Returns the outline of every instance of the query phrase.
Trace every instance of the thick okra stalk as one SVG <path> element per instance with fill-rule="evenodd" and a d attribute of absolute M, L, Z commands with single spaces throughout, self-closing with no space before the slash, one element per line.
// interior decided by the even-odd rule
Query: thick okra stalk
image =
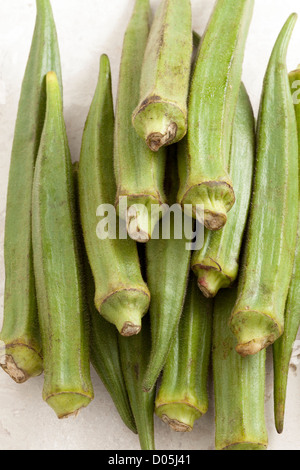
<path fill-rule="evenodd" d="M 33 244 L 34 266 L 43 352 L 44 372 L 43 398 L 54 410 L 60 419 L 76 413 L 83 407 L 87 406 L 93 398 L 93 390 L 90 378 L 88 330 L 84 297 L 82 289 L 83 279 L 79 250 L 74 188 L 72 166 L 63 116 L 61 93 L 55 72 L 49 72 L 46 77 L 47 103 L 45 122 L 36 163 L 34 178 L 32 214 L 33 220 Z"/>
<path fill-rule="evenodd" d="M 122 367 L 128 394 L 136 425 L 142 450 L 155 450 L 154 433 L 154 417 L 155 389 L 150 393 L 145 393 L 142 388 L 142 381 L 146 368 L 151 345 L 150 325 L 148 315 L 143 320 L 143 324 L 142 331 L 136 336 L 128 338 L 119 336 L 120 354 Z"/>
<path fill-rule="evenodd" d="M 182 144 L 184 148 L 179 159 L 180 177 L 180 187 L 178 195 L 178 202 L 186 207 L 192 216 L 199 219 L 210 230 L 218 230 L 226 224 L 227 216 L 235 201 L 235 195 L 231 180 L 228 174 L 228 164 L 234 115 L 239 92 L 243 57 L 245 44 L 253 9 L 254 0 L 245 0 L 238 2 L 234 0 L 218 0 L 215 7 L 205 34 L 202 39 L 192 78 L 189 100 L 188 125 L 187 139 Z"/>
<path fill-rule="evenodd" d="M 227 325 L 236 299 L 237 292 L 235 288 L 218 293 L 214 306 L 213 325 L 213 370 L 215 405 L 215 445 L 217 450 L 262 450 L 267 447 L 268 439 L 265 423 L 264 408 L 265 384 L 265 363 L 266 351 L 262 350 L 257 355 L 243 358 L 235 352 L 236 339 Z"/>
<path fill-rule="evenodd" d="M 3 369 L 19 384 L 30 378 L 41 374 L 43 370 L 34 277 L 33 267 L 31 218 L 32 188 L 35 162 L 38 150 L 45 117 L 46 101 L 45 75 L 48 71 L 55 70 L 61 82 L 60 59 L 55 26 L 49 0 L 36 0 L 37 12 L 36 23 L 29 57 L 23 81 L 16 123 L 11 159 L 7 199 L 4 252 L 5 260 L 5 277 L 4 316 L 3 326 L 0 336 L 1 343 L 0 352 L 0 362 Z"/>
<path fill-rule="evenodd" d="M 86 249 L 95 282 L 95 306 L 102 316 L 108 321 L 114 324 L 122 335 L 128 336 L 138 333 L 141 327 L 141 319 L 148 309 L 150 298 L 149 291 L 142 277 L 136 244 L 132 239 L 119 239 L 119 226 L 114 227 L 117 218 L 114 210 L 115 186 L 113 175 L 113 144 L 114 120 L 110 66 L 107 56 L 102 55 L 99 78 L 97 87 L 84 130 L 79 167 L 79 193 L 81 220 Z M 98 233 L 98 224 L 105 222 L 107 208 L 109 212 L 108 223 L 108 233 Z"/>
<path fill-rule="evenodd" d="M 151 353 L 143 384 L 145 391 L 152 390 L 165 363 L 175 335 L 182 312 L 187 286 L 191 252 L 187 247 L 187 241 L 184 231 L 179 226 L 184 224 L 185 220 L 179 205 L 175 205 L 175 210 L 166 215 L 161 223 L 162 232 L 164 232 L 163 224 L 170 224 L 170 232 L 164 234 L 158 239 L 152 239 L 146 246 L 146 255 L 147 263 L 146 267 L 148 284 L 151 294 L 150 312 L 152 341 Z M 172 208 L 173 198 L 178 186 L 176 158 L 171 154 L 168 159 L 168 165 L 169 171 L 166 183 L 169 188 L 169 203 Z"/>
<path fill-rule="evenodd" d="M 238 263 L 242 240 L 247 218 L 250 200 L 253 174 L 255 147 L 255 123 L 251 104 L 243 83 L 240 89 L 233 128 L 230 158 L 228 168 L 235 190 L 236 198 L 236 203 L 228 215 L 227 223 L 224 228 L 216 232 L 205 230 L 205 237 L 203 247 L 192 255 L 192 268 L 198 280 L 199 287 L 205 296 L 214 297 L 221 288 L 230 287 L 237 277 L 239 267 Z"/>
<path fill-rule="evenodd" d="M 192 430 L 195 421 L 207 412 L 208 406 L 207 380 L 211 346 L 212 312 L 212 301 L 204 298 L 198 288 L 196 280 L 192 276 L 189 281 L 189 286 L 182 317 L 164 368 L 162 381 L 156 398 L 155 409 L 156 414 L 174 430 L 184 432 Z"/>
<path fill-rule="evenodd" d="M 163 213 L 165 200 L 163 184 L 164 183 L 165 153 L 163 148 L 158 155 L 151 151 L 137 134 L 132 124 L 132 113 L 139 100 L 139 84 L 143 59 L 149 32 L 149 19 L 150 13 L 149 0 L 136 0 L 134 11 L 124 37 L 123 49 L 120 69 L 116 116 L 114 160 L 117 191 L 115 204 L 119 215 L 127 224 L 127 231 L 131 238 L 139 242 L 146 242 L 150 239 L 155 226 Z"/>
<path fill-rule="evenodd" d="M 282 433 L 284 424 L 285 405 L 287 385 L 290 361 L 294 343 L 299 329 L 300 319 L 300 212 L 299 214 L 297 238 L 293 272 L 286 305 L 285 309 L 284 324 L 284 331 L 281 337 L 274 343 L 273 348 L 274 378 L 274 401 L 275 423 L 278 433 Z M 289 78 L 292 92 L 293 95 L 299 89 L 300 77 L 300 68 L 289 74 Z M 300 142 L 300 103 L 294 102 L 295 106 L 297 126 L 298 130 L 298 145 Z"/>
<path fill-rule="evenodd" d="M 133 123 L 137 132 L 145 141 L 151 150 L 156 151 L 161 147 L 181 140 L 187 131 L 187 99 L 189 84 L 190 66 L 192 51 L 192 17 L 190 0 L 162 0 L 156 14 L 151 28 L 145 53 L 141 76 L 140 93 L 140 102 L 133 114 Z"/>
<path fill-rule="evenodd" d="M 255 181 L 242 273 L 239 282 L 238 297 L 230 320 L 231 328 L 238 340 L 237 351 L 242 355 L 253 354 L 273 343 L 283 333 L 285 305 L 292 273 L 296 240 L 298 213 L 298 149 L 296 120 L 285 62 L 288 43 L 298 15 L 294 14 L 289 17 L 280 33 L 273 50 L 265 76 L 259 115 Z"/>

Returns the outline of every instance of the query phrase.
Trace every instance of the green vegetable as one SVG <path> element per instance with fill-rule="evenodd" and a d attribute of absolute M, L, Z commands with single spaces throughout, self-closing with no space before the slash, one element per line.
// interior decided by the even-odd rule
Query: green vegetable
<path fill-rule="evenodd" d="M 117 223 L 115 235 L 110 227 L 105 238 L 99 239 L 96 233 L 98 221 L 96 215 L 101 205 L 105 205 L 104 210 L 99 223 L 105 222 L 104 214 L 109 203 L 114 211 L 108 219 L 112 226 L 117 217 L 114 210 L 115 187 L 113 176 L 113 145 L 114 119 L 109 60 L 104 54 L 101 58 L 101 64 L 98 84 L 84 130 L 79 167 L 79 192 L 81 221 L 86 249 L 95 282 L 95 306 L 102 316 L 108 321 L 114 324 L 122 335 L 128 336 L 138 333 L 141 327 L 141 318 L 147 312 L 150 300 L 150 294 L 142 278 L 136 244 L 132 239 L 119 239 L 119 226 Z"/>
<path fill-rule="evenodd" d="M 286 395 L 289 367 L 294 342 L 296 338 L 300 322 L 300 231 L 300 214 L 299 214 L 297 239 L 293 272 L 286 305 L 285 309 L 284 326 L 284 331 L 281 337 L 273 344 L 274 378 L 274 400 L 275 422 L 278 433 L 282 433 L 283 429 L 285 408 Z M 295 92 L 295 88 L 299 87 L 300 73 L 300 68 L 289 74 L 290 85 L 293 93 Z M 300 141 L 300 106 L 298 102 L 295 106 L 298 134 L 298 144 Z"/>
<path fill-rule="evenodd" d="M 36 0 L 37 15 L 30 53 L 23 81 L 16 123 L 11 159 L 7 199 L 4 252 L 5 260 L 5 286 L 3 327 L 1 332 L 0 363 L 3 369 L 19 384 L 30 378 L 41 374 L 43 369 L 34 276 L 33 267 L 31 214 L 32 190 L 35 160 L 37 155 L 44 122 L 46 105 L 45 75 L 48 71 L 55 70 L 61 83 L 60 58 L 54 21 L 49 0 Z"/>
<path fill-rule="evenodd" d="M 251 193 L 255 147 L 255 123 L 251 104 L 244 85 L 241 85 L 234 122 L 229 165 L 229 172 L 234 186 L 237 199 L 235 205 L 228 215 L 227 223 L 223 229 L 216 232 L 205 230 L 205 237 L 203 247 L 192 255 L 192 268 L 198 280 L 199 287 L 205 296 L 214 297 L 221 288 L 230 287 L 237 277 L 239 267 L 238 263 L 240 251 L 248 213 Z"/>
<path fill-rule="evenodd" d="M 213 370 L 215 405 L 215 445 L 217 450 L 262 450 L 267 447 L 268 439 L 265 423 L 264 410 L 265 382 L 265 365 L 266 351 L 262 350 L 258 354 L 244 358 L 237 354 L 235 350 L 236 340 L 228 327 L 228 323 L 232 309 L 236 300 L 237 290 L 233 288 L 217 295 L 214 308 L 213 331 Z"/>
<path fill-rule="evenodd" d="M 190 66 L 192 51 L 192 17 L 190 0 L 162 0 L 154 19 L 151 29 L 145 53 L 141 76 L 140 93 L 140 102 L 133 114 L 133 123 L 137 132 L 145 141 L 151 150 L 156 151 L 163 146 L 179 141 L 187 132 L 187 99 L 189 84 Z"/>
<path fill-rule="evenodd" d="M 168 220 L 170 224 L 170 232 L 166 238 L 152 239 L 146 246 L 146 255 L 147 263 L 146 267 L 148 284 L 151 294 L 150 312 L 152 341 L 151 353 L 143 384 L 145 391 L 152 390 L 164 365 L 173 342 L 182 312 L 187 285 L 190 266 L 191 251 L 186 246 L 188 241 L 184 233 L 180 232 L 177 238 L 179 220 L 184 225 L 185 220 L 179 205 L 162 219 L 160 229 Z M 166 183 L 169 188 L 169 202 L 171 207 L 175 198 L 174 193 L 178 187 L 176 169 L 176 159 L 171 153 L 168 159 L 168 177 Z"/>
<path fill-rule="evenodd" d="M 142 389 L 142 380 L 145 372 L 151 344 L 149 319 L 147 315 L 143 320 L 143 325 L 142 330 L 138 335 L 128 338 L 119 336 L 120 353 L 122 368 L 129 397 L 130 402 L 138 432 L 141 448 L 143 450 L 155 450 L 154 433 L 154 421 L 153 417 L 154 413 L 155 389 L 149 393 L 145 393 Z"/>
<path fill-rule="evenodd" d="M 47 100 L 46 117 L 36 164 L 33 187 L 33 245 L 34 265 L 44 362 L 44 379 L 43 398 L 54 410 L 60 418 L 67 417 L 78 412 L 83 407 L 87 406 L 93 398 L 93 390 L 90 378 L 89 355 L 89 345 L 84 296 L 82 289 L 83 279 L 79 253 L 78 230 L 75 214 L 76 210 L 72 168 L 63 115 L 62 102 L 59 85 L 55 72 L 49 72 L 46 77 Z"/>
<path fill-rule="evenodd" d="M 284 325 L 284 311 L 293 267 L 296 239 L 298 212 L 298 177 L 298 149 L 296 121 L 285 62 L 289 40 L 298 15 L 293 14 L 288 19 L 278 37 L 271 56 L 265 77 L 259 115 L 256 170 L 253 197 L 242 273 L 239 281 L 238 298 L 231 317 L 231 327 L 238 340 L 237 351 L 242 355 L 253 354 L 273 343 L 283 333 Z"/>
<path fill-rule="evenodd" d="M 183 313 L 173 344 L 164 368 L 162 382 L 156 400 L 155 413 L 175 431 L 191 431 L 195 421 L 207 412 L 208 406 L 207 380 L 211 346 L 212 312 L 212 303 L 201 295 L 195 279 L 191 277 Z"/>
<path fill-rule="evenodd" d="M 139 242 L 147 242 L 151 237 L 155 226 L 165 210 L 163 205 L 165 201 L 165 197 L 163 188 L 165 165 L 165 154 L 162 149 L 159 155 L 154 154 L 140 138 L 135 131 L 132 125 L 132 113 L 139 100 L 139 85 L 142 65 L 149 32 L 149 24 L 150 8 L 148 0 L 136 0 L 135 7 L 124 38 L 122 57 L 120 70 L 116 117 L 114 159 L 117 188 L 116 205 L 119 216 L 126 221 L 128 234 L 133 239 Z M 122 205 L 124 200 L 126 197 L 126 204 Z"/>
<path fill-rule="evenodd" d="M 205 33 L 202 39 L 193 73 L 189 101 L 188 124 L 187 140 L 179 144 L 184 147 L 180 153 L 179 164 L 180 186 L 178 194 L 178 201 L 190 215 L 196 218 L 210 230 L 218 230 L 226 224 L 227 216 L 235 201 L 234 190 L 227 170 L 229 158 L 233 121 L 240 85 L 244 49 L 252 13 L 254 0 L 246 0 L 238 2 L 232 0 L 218 0 Z"/>

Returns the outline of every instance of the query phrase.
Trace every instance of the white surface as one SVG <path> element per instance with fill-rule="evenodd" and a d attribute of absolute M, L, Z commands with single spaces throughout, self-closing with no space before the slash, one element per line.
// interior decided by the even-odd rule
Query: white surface
<path fill-rule="evenodd" d="M 119 417 L 109 396 L 96 374 L 92 371 L 96 400 L 74 420 L 58 421 L 53 412 L 41 399 L 43 378 L 39 377 L 22 385 L 16 385 L 4 372 L 0 371 L 0 449 L 114 449 L 139 449 L 138 438 L 126 429 Z M 72 156 L 74 160 L 78 160 L 83 127 L 96 84 L 100 54 L 106 52 L 111 59 L 114 93 L 116 91 L 123 36 L 135 0 L 51 0 L 59 38 L 64 84 L 65 117 Z M 3 248 L 5 203 L 11 148 L 20 89 L 30 46 L 35 20 L 35 0 L 0 0 L 0 305 L 0 313 L 2 317 L 4 284 Z M 294 11 L 300 13 L 299 0 L 257 0 L 246 49 L 243 78 L 248 89 L 256 114 L 258 107 L 262 82 L 270 53 L 278 33 L 288 15 Z M 280 437 L 276 434 L 273 417 L 272 366 L 269 350 L 267 372 L 266 413 L 269 436 L 269 449 L 300 449 L 300 376 L 294 370 L 290 373 L 287 402 L 285 431 Z M 155 420 L 157 449 L 214 449 L 214 423 L 213 398 L 211 393 L 210 409 L 206 416 L 198 421 L 193 432 L 188 434 L 176 434 L 156 418 Z M 194 29 L 199 33 L 203 32 L 213 6 L 214 0 L 192 0 Z M 295 68 L 300 61 L 300 20 L 294 32 L 288 54 L 288 70 Z M 150 0 L 154 9 L 159 4 L 158 0 Z"/>

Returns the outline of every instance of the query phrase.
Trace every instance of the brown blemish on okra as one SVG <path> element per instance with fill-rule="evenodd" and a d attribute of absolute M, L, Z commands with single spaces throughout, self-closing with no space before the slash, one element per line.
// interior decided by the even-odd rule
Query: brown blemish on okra
<path fill-rule="evenodd" d="M 192 431 L 192 427 L 181 422 L 175 419 L 171 419 L 166 415 L 162 415 L 162 417 L 161 418 L 164 423 L 169 425 L 171 429 L 175 431 L 176 432 L 190 432 Z"/>
<path fill-rule="evenodd" d="M 4 371 L 17 383 L 20 384 L 25 382 L 29 379 L 29 375 L 23 370 L 19 367 L 16 364 L 13 358 L 14 357 L 10 355 L 6 355 L 0 359 L 4 361 L 2 363 L 1 361 L 1 366 Z"/>
<path fill-rule="evenodd" d="M 176 136 L 178 127 L 176 123 L 172 122 L 167 129 L 165 134 L 162 134 L 158 132 L 150 134 L 147 138 L 146 142 L 148 146 L 151 150 L 156 152 L 163 146 L 170 145 L 168 144 L 172 143 Z"/>

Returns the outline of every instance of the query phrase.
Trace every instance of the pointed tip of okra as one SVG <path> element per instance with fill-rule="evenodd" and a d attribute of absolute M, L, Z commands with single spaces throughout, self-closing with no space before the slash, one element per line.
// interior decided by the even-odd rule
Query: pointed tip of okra
<path fill-rule="evenodd" d="M 127 337 L 137 335 L 141 330 L 141 325 L 136 325 L 130 322 L 125 322 L 120 332 L 121 335 Z"/>
<path fill-rule="evenodd" d="M 53 394 L 45 399 L 48 405 L 54 410 L 56 414 L 59 419 L 63 419 L 78 415 L 81 409 L 87 407 L 93 398 L 92 396 L 74 392 L 63 392 L 59 393 Z"/>
<path fill-rule="evenodd" d="M 283 403 L 276 403 L 275 401 L 275 426 L 278 434 L 282 434 L 284 427 L 284 420 L 285 408 L 285 404 Z"/>

